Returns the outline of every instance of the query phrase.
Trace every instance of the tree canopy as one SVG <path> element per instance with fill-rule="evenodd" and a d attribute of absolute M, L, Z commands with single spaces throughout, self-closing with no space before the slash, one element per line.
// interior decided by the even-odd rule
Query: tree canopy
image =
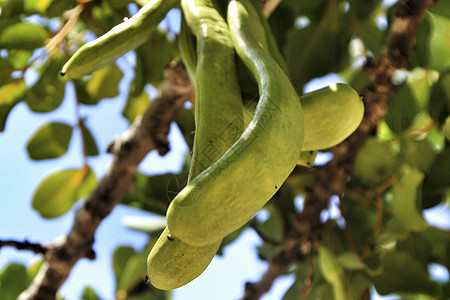
<path fill-rule="evenodd" d="M 225 248 L 236 241 L 245 229 L 255 230 L 262 244 L 251 251 L 269 267 L 258 281 L 243 284 L 242 299 L 258 299 L 269 291 L 278 277 L 286 274 L 295 275 L 295 280 L 282 299 L 370 299 L 373 286 L 380 295 L 397 294 L 403 299 L 450 299 L 449 279 L 437 280 L 430 271 L 432 264 L 450 271 L 450 228 L 443 228 L 425 216 L 428 210 L 440 208 L 444 218 L 449 216 L 450 192 L 450 7 L 449 1 L 419 0 L 390 1 L 326 0 L 309 1 L 289 0 L 259 1 L 293 85 L 300 95 L 322 78 L 332 74 L 356 90 L 364 102 L 364 116 L 360 125 L 347 139 L 333 147 L 322 149 L 306 159 L 310 165 L 297 165 L 263 209 L 265 217 L 252 219 L 223 239 L 216 255 L 222 255 Z M 48 170 L 36 186 L 32 199 L 13 199 L 27 202 L 47 222 L 77 208 L 70 231 L 61 233 L 64 237 L 48 244 L 0 238 L 0 246 L 32 251 L 41 257 L 40 262 L 30 266 L 12 263 L 0 271 L 0 299 L 42 299 L 63 298 L 57 293 L 76 263 L 82 258 L 95 259 L 94 238 L 99 225 L 119 203 L 164 217 L 171 202 L 187 182 L 194 144 L 196 91 L 191 61 L 179 46 L 183 37 L 196 46 L 193 34 L 183 35 L 178 26 L 186 21 L 182 12 L 168 17 L 130 51 L 133 62 L 123 60 L 120 67 L 115 59 L 87 76 L 72 78 L 60 74 L 66 62 L 84 45 L 107 33 L 116 25 L 134 21 L 135 15 L 148 1 L 144 0 L 62 0 L 54 1 L 0 0 L 0 133 L 18 125 L 9 119 L 16 106 L 23 102 L 34 115 L 56 111 L 71 94 L 76 121 L 51 120 L 35 130 L 23 147 L 32 161 L 52 160 L 65 156 L 74 139 L 79 139 L 82 160 L 77 167 L 63 166 L 57 171 Z M 146 282 L 147 256 L 166 225 L 163 218 L 131 223 L 130 228 L 148 233 L 148 242 L 142 252 L 128 246 L 117 247 L 112 258 L 117 299 L 170 299 L 171 292 L 158 290 Z M 102 137 L 111 141 L 107 149 L 101 149 L 88 118 L 80 113 L 81 108 L 90 107 L 99 111 L 105 98 L 124 98 L 124 106 L 112 118 L 126 119 L 130 128 L 119 136 Z M 190 152 L 185 155 L 180 171 L 152 175 L 138 171 L 139 165 L 152 150 L 163 156 L 172 150 L 168 135 L 173 126 L 178 127 Z M 259 97 L 258 84 L 240 58 L 235 54 L 238 81 L 245 109 Z M 93 170 L 91 159 L 98 156 L 113 157 L 102 178 Z M 99 299 L 95 291 L 87 285 L 82 299 Z M 217 9 L 225 16 L 228 1 L 216 0 Z M 127 76 L 132 79 L 126 88 L 120 88 L 120 82 Z M 329 159 L 314 164 L 315 155 Z M 171 12 L 182 11 L 177 0 Z M 226 281 L 215 290 L 226 289 Z M 150 86 L 159 91 L 150 94 Z M 107 53 L 98 53 L 97 60 Z"/>

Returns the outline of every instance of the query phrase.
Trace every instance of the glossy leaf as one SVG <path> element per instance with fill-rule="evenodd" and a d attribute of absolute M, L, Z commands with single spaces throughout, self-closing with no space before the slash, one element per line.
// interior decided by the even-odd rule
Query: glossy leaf
<path fill-rule="evenodd" d="M 126 216 L 121 219 L 122 224 L 128 228 L 134 230 L 140 231 L 148 233 L 162 232 L 166 226 L 166 218 L 163 216 L 152 216 L 148 217 L 132 216 Z"/>
<path fill-rule="evenodd" d="M 27 144 L 27 151 L 30 158 L 34 160 L 39 160 L 56 158 L 62 156 L 67 152 L 72 135 L 73 127 L 67 124 L 59 122 L 50 122 L 39 128 L 30 138 Z"/>
<path fill-rule="evenodd" d="M 45 28 L 37 24 L 21 22 L 13 25 L 8 26 L 0 31 L 0 48 L 5 49 L 15 49 L 32 50 L 44 46 L 45 41 L 49 38 L 49 34 Z"/>
<path fill-rule="evenodd" d="M 33 196 L 32 203 L 33 208 L 44 218 L 56 218 L 68 212 L 75 202 L 89 193 L 96 186 L 96 177 L 92 170 L 88 167 L 83 167 L 80 169 L 72 169 L 59 171 L 50 175 L 43 180 L 36 189 Z"/>

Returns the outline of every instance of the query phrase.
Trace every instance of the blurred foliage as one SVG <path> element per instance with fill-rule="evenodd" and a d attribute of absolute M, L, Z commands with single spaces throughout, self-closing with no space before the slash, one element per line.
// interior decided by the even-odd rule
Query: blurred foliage
<path fill-rule="evenodd" d="M 415 47 L 410 56 L 408 68 L 399 72 L 394 79 L 399 91 L 388 99 L 389 111 L 357 156 L 354 171 L 349 180 L 349 188 L 339 199 L 340 218 L 324 220 L 323 244 L 299 262 L 291 272 L 297 278 L 282 299 L 332 299 L 361 299 L 371 293 L 372 284 L 381 295 L 394 293 L 405 299 L 450 299 L 448 282 L 435 281 L 428 270 L 430 264 L 438 264 L 450 271 L 450 233 L 428 223 L 423 214 L 426 209 L 440 207 L 448 215 L 450 195 L 450 2 L 441 0 L 428 11 L 418 30 Z M 14 125 L 7 118 L 17 104 L 24 102 L 33 113 L 41 114 L 56 110 L 63 101 L 73 101 L 67 94 L 74 93 L 76 106 L 97 106 L 107 98 L 126 97 L 122 111 L 117 113 L 131 123 L 148 108 L 151 100 L 147 87 L 162 84 L 164 66 L 179 56 L 176 43 L 177 28 L 159 29 L 141 46 L 120 61 L 83 78 L 69 81 L 57 75 L 63 64 L 81 45 L 101 35 L 130 15 L 147 1 L 115 0 L 77 1 L 84 3 L 84 11 L 54 49 L 46 48 L 74 12 L 76 1 L 0 0 L 0 132 Z M 392 7 L 385 6 L 381 0 L 326 0 L 311 1 L 284 0 L 268 19 L 286 61 L 295 84 L 300 91 L 313 79 L 332 73 L 338 74 L 360 92 L 368 78 L 361 70 L 366 57 L 377 57 L 382 52 L 391 23 Z M 97 180 L 87 157 L 102 154 L 84 116 L 78 116 L 75 125 L 68 121 L 50 121 L 38 128 L 24 146 L 32 160 L 54 159 L 63 156 L 68 150 L 74 131 L 79 131 L 82 144 L 83 165 L 78 168 L 63 169 L 46 176 L 36 189 L 32 201 L 33 208 L 44 218 L 54 218 L 64 214 L 95 187 Z M 292 213 L 301 210 L 295 203 L 308 189 L 314 188 L 314 178 L 306 167 L 297 166 L 295 173 L 264 208 L 265 219 L 254 218 L 245 226 L 225 238 L 219 251 L 236 240 L 245 228 L 252 227 L 261 237 L 263 244 L 255 250 L 262 260 L 277 251 L 290 229 Z M 127 226 L 148 233 L 149 243 L 140 251 L 125 246 L 117 248 L 112 257 L 117 299 L 170 299 L 170 293 L 159 291 L 144 284 L 147 253 L 165 225 L 159 221 L 128 220 Z M 180 172 L 154 175 L 137 173 L 135 189 L 121 200 L 123 204 L 164 216 L 168 204 L 186 183 L 190 158 L 187 154 L 185 166 Z M 0 271 L 0 299 L 15 299 L 30 283 L 40 265 L 29 268 L 13 263 Z M 191 150 L 193 142 L 194 117 L 192 108 L 186 106 L 174 120 Z M 256 84 L 243 65 L 238 61 L 241 86 L 245 100 L 258 98 Z M 100 299 L 92 287 L 85 287 L 81 299 Z M 119 86 L 127 73 L 132 75 L 131 83 L 124 89 Z"/>

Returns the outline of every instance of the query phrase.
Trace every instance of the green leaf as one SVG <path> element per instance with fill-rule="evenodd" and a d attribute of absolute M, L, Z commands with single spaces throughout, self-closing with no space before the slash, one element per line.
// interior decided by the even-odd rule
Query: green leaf
<path fill-rule="evenodd" d="M 11 83 L 0 86 L 0 132 L 4 131 L 6 123 L 7 118 L 10 112 L 16 104 L 18 104 L 22 99 L 27 90 L 27 87 L 24 80 L 16 80 Z"/>
<path fill-rule="evenodd" d="M 430 40 L 430 44 L 431 64 L 432 68 L 438 71 L 445 71 L 450 69 L 450 29 L 450 19 L 439 15 L 434 15 L 431 21 L 433 30 Z"/>
<path fill-rule="evenodd" d="M 429 8 L 428 9 L 433 15 L 436 14 L 449 18 L 450 18 L 450 5 L 448 1 L 439 1 Z"/>
<path fill-rule="evenodd" d="M 258 232 L 265 238 L 278 242 L 282 242 L 285 234 L 284 229 L 284 222 L 283 218 L 281 214 L 278 210 L 276 206 L 274 206 L 272 202 L 268 202 L 263 208 L 269 213 L 269 217 L 263 222 L 256 221 L 255 227 Z"/>
<path fill-rule="evenodd" d="M 166 226 L 166 220 L 165 216 L 153 216 L 149 217 L 133 216 L 124 216 L 121 221 L 123 225 L 130 229 L 144 232 L 149 233 L 161 232 Z"/>
<path fill-rule="evenodd" d="M 320 267 L 322 274 L 327 281 L 333 286 L 334 299 L 346 299 L 351 300 L 352 297 L 349 285 L 342 267 L 339 265 L 338 261 L 334 255 L 329 249 L 324 246 L 319 248 L 319 261 Z"/>
<path fill-rule="evenodd" d="M 187 173 L 179 174 L 174 174 L 170 173 L 161 175 L 148 176 L 138 173 L 135 180 L 135 186 L 133 191 L 121 198 L 121 203 L 133 207 L 163 215 L 165 215 L 168 206 L 170 202 L 170 198 L 176 195 L 186 183 L 187 177 Z"/>
<path fill-rule="evenodd" d="M 411 89 L 408 85 L 404 85 L 401 91 L 393 95 L 388 99 L 389 111 L 385 116 L 385 120 L 394 133 L 400 133 L 409 127 L 416 116 L 420 111 L 420 107 Z"/>
<path fill-rule="evenodd" d="M 450 189 L 450 149 L 448 146 L 444 151 L 437 155 L 434 161 L 431 166 L 429 171 L 426 175 L 423 184 L 423 192 L 422 196 L 423 198 L 422 202 L 423 208 L 429 208 L 434 206 L 438 204 L 445 199 L 446 192 Z"/>
<path fill-rule="evenodd" d="M 286 53 L 286 58 L 293 80 L 297 87 L 301 89 L 306 82 L 315 77 L 319 77 L 327 74 L 331 72 L 338 72 L 344 69 L 348 61 L 348 47 L 351 37 L 349 14 L 344 13 L 338 6 L 337 2 L 326 2 L 328 3 L 323 16 L 321 22 L 311 20 L 311 24 L 303 28 L 295 29 L 291 30 L 287 36 Z"/>
<path fill-rule="evenodd" d="M 34 160 L 40 160 L 56 158 L 65 154 L 68 149 L 72 135 L 73 127 L 67 124 L 58 122 L 50 122 L 41 127 L 32 135 L 27 144 L 27 151 L 30 158 Z"/>
<path fill-rule="evenodd" d="M 348 251 L 340 255 L 337 259 L 340 265 L 347 270 L 363 270 L 367 267 L 366 266 L 359 256 L 356 253 Z"/>
<path fill-rule="evenodd" d="M 81 131 L 83 142 L 83 150 L 85 155 L 90 156 L 96 156 L 99 154 L 99 150 L 96 142 L 90 130 L 89 129 L 86 125 L 84 121 L 80 122 L 81 127 Z"/>
<path fill-rule="evenodd" d="M 421 231 L 425 229 L 429 226 L 418 210 L 417 206 L 417 202 L 421 200 L 417 197 L 421 191 L 420 186 L 425 175 L 416 169 L 407 168 L 400 180 L 394 183 L 392 191 L 393 200 L 392 201 L 392 212 L 396 219 L 398 219 L 408 230 L 415 231 Z"/>
<path fill-rule="evenodd" d="M 89 193 L 96 186 L 96 178 L 94 172 L 88 167 L 86 166 L 79 169 L 72 169 L 59 171 L 48 176 L 41 182 L 35 191 L 32 201 L 33 208 L 44 218 L 56 218 L 68 212 L 75 202 Z"/>
<path fill-rule="evenodd" d="M 372 15 L 372 14 L 376 7 L 377 7 L 381 4 L 381 0 L 368 0 L 364 1 L 356 0 L 351 0 L 349 1 L 350 5 L 350 9 L 355 12 L 358 19 L 365 19 Z"/>
<path fill-rule="evenodd" d="M 374 19 L 368 19 L 361 22 L 360 21 L 361 31 L 358 37 L 362 40 L 364 44 L 366 49 L 372 52 L 374 56 L 378 56 L 381 52 L 383 47 L 383 43 L 387 35 L 387 31 L 384 31 L 379 28 L 376 23 Z"/>
<path fill-rule="evenodd" d="M 132 255 L 126 262 L 123 268 L 118 280 L 116 284 L 117 288 L 117 293 L 119 294 L 122 292 L 127 291 L 131 289 L 140 282 L 144 281 L 145 277 L 147 273 L 147 262 L 146 264 L 148 254 L 150 249 L 146 248 L 143 252 Z"/>
<path fill-rule="evenodd" d="M 430 281 L 426 266 L 408 253 L 399 251 L 391 251 L 393 252 L 388 252 L 382 257 L 383 271 L 379 276 L 370 277 L 378 293 L 382 295 L 386 295 L 392 293 L 397 293 L 401 292 L 410 293 L 430 293 L 435 289 L 435 284 Z"/>
<path fill-rule="evenodd" d="M 442 123 L 449 114 L 450 116 L 450 72 L 444 73 L 446 74 L 441 74 L 438 82 L 434 86 L 431 92 L 430 98 L 428 106 L 428 111 L 430 115 L 433 119 L 439 123 Z"/>
<path fill-rule="evenodd" d="M 133 247 L 127 246 L 121 246 L 117 248 L 116 248 L 112 256 L 112 265 L 114 272 L 116 280 L 116 282 L 118 282 L 128 261 L 132 256 L 136 254 L 136 252 Z"/>
<path fill-rule="evenodd" d="M 22 264 L 12 263 L 7 265 L 5 269 L 0 273 L 0 299 L 5 300 L 16 300 L 21 292 L 27 288 L 30 282 L 28 277 L 26 268 Z"/>
<path fill-rule="evenodd" d="M 129 95 L 126 102 L 125 106 L 122 111 L 122 115 L 128 120 L 130 124 L 134 121 L 137 116 L 142 115 L 146 111 L 150 104 L 150 101 L 149 96 L 147 92 L 143 91 L 138 97 L 135 97 L 130 94 Z"/>
<path fill-rule="evenodd" d="M 370 187 L 374 187 L 378 186 L 394 175 L 397 171 L 400 164 L 400 160 L 394 153 L 391 143 L 381 142 L 374 138 L 369 138 L 363 148 L 357 156 L 354 168 L 354 179 Z"/>
<path fill-rule="evenodd" d="M 0 48 L 5 49 L 15 49 L 32 50 L 44 46 L 45 41 L 49 38 L 49 34 L 45 28 L 37 24 L 36 24 L 22 22 L 10 25 L 0 31 Z"/>
<path fill-rule="evenodd" d="M 184 108 L 179 111 L 179 112 L 175 118 L 175 121 L 182 134 L 187 145 L 189 149 L 192 149 L 194 141 L 195 124 L 194 113 L 192 109 L 188 109 Z"/>
<path fill-rule="evenodd" d="M 122 72 L 115 63 L 107 67 L 94 72 L 92 76 L 88 82 L 86 86 L 86 90 L 90 97 L 94 99 L 100 100 L 106 98 L 111 98 L 115 97 L 119 95 L 118 85 L 123 76 Z"/>
<path fill-rule="evenodd" d="M 177 46 L 173 41 L 169 41 L 165 33 L 159 30 L 155 30 L 152 34 L 149 40 L 135 50 L 136 56 L 136 75 L 135 80 L 137 80 L 135 89 L 134 96 L 140 95 L 145 84 L 149 83 L 155 86 L 159 84 L 164 79 L 163 74 L 164 67 L 171 61 L 178 56 Z"/>
<path fill-rule="evenodd" d="M 99 300 L 102 299 L 98 296 L 93 288 L 89 286 L 86 286 L 83 291 L 83 293 L 81 297 L 82 300 Z"/>
<path fill-rule="evenodd" d="M 60 70 L 64 62 L 64 56 L 60 53 L 51 56 L 43 67 L 38 81 L 31 87 L 26 96 L 26 103 L 32 111 L 41 113 L 46 112 L 50 112 L 58 108 L 64 99 L 65 87 L 63 79 L 59 75 Z"/>
<path fill-rule="evenodd" d="M 443 125 L 442 130 L 448 142 L 449 141 L 450 143 L 450 116 L 448 116 L 445 120 Z"/>

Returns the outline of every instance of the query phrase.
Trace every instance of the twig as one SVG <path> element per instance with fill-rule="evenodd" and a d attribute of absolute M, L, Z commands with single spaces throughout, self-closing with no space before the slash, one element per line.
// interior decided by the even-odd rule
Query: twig
<path fill-rule="evenodd" d="M 30 243 L 30 242 L 26 240 L 22 242 L 17 241 L 13 240 L 0 240 L 0 248 L 10 246 L 8 247 L 13 247 L 19 250 L 28 250 L 33 252 L 36 254 L 44 254 L 47 252 L 48 248 L 47 246 L 44 246 L 38 243 Z"/>
<path fill-rule="evenodd" d="M 416 31 L 422 19 L 426 9 L 434 4 L 436 0 L 409 0 L 398 4 L 395 10 L 393 25 L 390 30 L 389 37 L 383 52 L 377 60 L 366 65 L 365 70 L 369 74 L 370 81 L 363 91 L 366 110 L 362 123 L 356 131 L 346 140 L 334 148 L 334 157 L 330 162 L 315 173 L 317 180 L 313 190 L 306 193 L 304 209 L 301 213 L 293 215 L 293 225 L 292 230 L 285 242 L 291 245 L 291 252 L 300 249 L 304 253 L 308 253 L 320 239 L 319 232 L 321 228 L 320 215 L 321 211 L 327 208 L 331 195 L 341 195 L 345 189 L 348 176 L 351 175 L 356 155 L 363 146 L 368 136 L 372 135 L 376 128 L 381 117 L 387 113 L 387 100 L 396 90 L 392 83 L 392 76 L 396 70 L 407 67 L 407 57 L 414 44 Z M 259 299 L 262 294 L 269 290 L 275 279 L 286 271 L 287 267 L 295 263 L 300 256 L 296 255 L 286 256 L 287 249 L 273 255 L 269 260 L 268 270 L 258 282 L 250 284 L 251 289 L 246 288 L 243 299 Z"/>
<path fill-rule="evenodd" d="M 99 184 L 86 200 L 84 206 L 77 211 L 71 231 L 63 239 L 48 246 L 48 250 L 45 255 L 45 261 L 38 274 L 28 288 L 20 295 L 19 299 L 54 299 L 57 291 L 67 278 L 71 270 L 77 261 L 84 257 L 91 259 L 96 258 L 92 248 L 95 233 L 101 221 L 106 218 L 123 196 L 133 189 L 135 174 L 139 164 L 151 150 L 156 149 L 162 155 L 169 151 L 167 136 L 171 122 L 182 107 L 185 101 L 192 97 L 194 90 L 189 80 L 188 75 L 182 63 L 172 65 L 165 70 L 165 80 L 160 88 L 160 93 L 149 109 L 142 117 L 135 120 L 130 129 L 114 140 L 107 150 L 114 155 L 114 161 Z"/>

